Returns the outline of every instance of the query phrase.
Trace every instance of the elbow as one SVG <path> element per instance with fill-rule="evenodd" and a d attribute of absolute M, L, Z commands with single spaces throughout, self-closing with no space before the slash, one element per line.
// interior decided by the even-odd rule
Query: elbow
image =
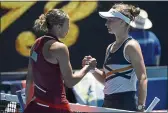
<path fill-rule="evenodd" d="M 147 77 L 143 77 L 145 78 L 141 78 L 139 81 L 139 84 L 143 84 L 143 85 L 148 83 L 148 78 Z"/>
<path fill-rule="evenodd" d="M 143 79 L 144 82 L 148 82 L 148 78 L 146 77 L 144 78 Z"/>

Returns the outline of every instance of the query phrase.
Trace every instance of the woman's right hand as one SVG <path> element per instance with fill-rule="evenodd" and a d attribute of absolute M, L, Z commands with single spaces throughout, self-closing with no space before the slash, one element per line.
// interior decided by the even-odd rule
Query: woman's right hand
<path fill-rule="evenodd" d="M 97 62 L 95 58 L 92 58 L 88 60 L 88 64 L 90 68 L 90 70 L 94 70 L 96 68 L 97 64 Z"/>
<path fill-rule="evenodd" d="M 93 58 L 89 55 L 90 56 L 85 56 L 82 61 L 82 67 L 85 67 L 83 66 L 88 65 L 89 59 Z"/>
<path fill-rule="evenodd" d="M 97 62 L 95 58 L 93 58 L 89 55 L 90 56 L 85 56 L 83 60 L 82 61 L 82 67 L 86 66 L 84 65 L 89 65 L 90 69 L 95 69 L 97 65 Z"/>

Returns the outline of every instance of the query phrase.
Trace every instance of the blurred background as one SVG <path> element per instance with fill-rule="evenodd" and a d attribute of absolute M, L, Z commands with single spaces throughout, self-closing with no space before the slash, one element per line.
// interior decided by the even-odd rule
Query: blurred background
<path fill-rule="evenodd" d="M 15 94 L 15 91 L 25 87 L 25 80 L 28 63 L 28 59 L 31 46 L 32 46 L 37 38 L 42 35 L 34 32 L 32 28 L 35 19 L 39 17 L 41 13 L 44 13 L 51 9 L 56 8 L 61 8 L 69 14 L 70 18 L 70 30 L 66 38 L 61 40 L 63 42 L 69 47 L 71 63 L 74 71 L 76 71 L 81 68 L 81 61 L 85 55 L 90 55 L 96 58 L 98 63 L 98 68 L 102 68 L 104 60 L 106 47 L 115 40 L 114 36 L 108 33 L 108 31 L 105 25 L 106 20 L 99 17 L 98 12 L 101 11 L 107 11 L 111 8 L 113 4 L 119 2 L 109 1 L 95 1 L 91 2 L 87 1 L 74 2 L 70 1 L 57 1 L 53 2 L 45 1 L 33 1 L 31 2 L 1 2 L 0 11 L 1 22 L 0 26 L 1 30 L 0 45 L 0 57 L 1 87 L 1 92 Z M 155 96 L 159 97 L 161 99 L 160 103 L 155 109 L 163 110 L 168 109 L 168 104 L 166 100 L 168 100 L 167 82 L 168 48 L 168 38 L 167 34 L 168 18 L 168 2 L 164 1 L 153 1 L 149 2 L 145 1 L 134 1 L 126 2 L 122 2 L 130 4 L 137 6 L 146 11 L 147 14 L 152 24 L 151 28 L 141 30 L 141 34 L 138 34 L 136 29 L 130 31 L 130 36 L 138 40 L 141 46 L 147 70 L 148 77 L 149 79 L 147 105 L 152 101 Z M 70 101 L 71 102 L 97 106 L 101 106 L 103 99 L 103 86 L 97 82 L 94 78 L 89 78 L 92 76 L 86 76 L 83 80 L 72 89 L 67 89 L 67 95 Z M 84 84 L 89 83 L 90 80 L 94 80 L 94 85 L 91 85 L 86 88 L 86 91 L 82 92 L 80 87 Z M 83 95 L 82 97 L 78 97 L 78 95 Z"/>

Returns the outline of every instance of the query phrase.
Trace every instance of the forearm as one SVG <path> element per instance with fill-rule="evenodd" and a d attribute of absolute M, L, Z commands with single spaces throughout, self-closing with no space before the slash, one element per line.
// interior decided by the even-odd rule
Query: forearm
<path fill-rule="evenodd" d="M 28 71 L 28 72 L 26 80 L 26 90 L 25 88 L 26 92 L 25 90 L 26 101 L 26 105 L 31 101 L 34 91 L 34 82 L 32 70 L 31 64 L 31 60 L 29 58 Z"/>
<path fill-rule="evenodd" d="M 33 81 L 29 80 L 27 81 L 26 82 L 26 89 L 25 93 L 26 99 L 26 105 L 30 102 L 33 96 L 34 90 L 34 86 Z"/>
<path fill-rule="evenodd" d="M 73 79 L 79 79 L 79 80 L 83 78 L 84 76 L 85 75 L 89 72 L 91 68 L 90 69 L 89 65 L 85 65 L 81 70 L 73 74 Z"/>
<path fill-rule="evenodd" d="M 103 72 L 104 71 L 98 70 L 100 69 L 95 68 L 95 71 L 92 73 L 97 80 L 104 85 L 105 81 L 105 76 Z"/>
<path fill-rule="evenodd" d="M 74 73 L 70 79 L 69 83 L 70 83 L 67 87 L 71 88 L 79 82 L 90 70 L 90 69 L 89 65 L 85 65 L 80 71 Z"/>
<path fill-rule="evenodd" d="M 139 79 L 138 90 L 138 105 L 145 105 L 147 94 L 147 80 L 148 82 L 147 77 L 146 79 L 140 80 Z"/>

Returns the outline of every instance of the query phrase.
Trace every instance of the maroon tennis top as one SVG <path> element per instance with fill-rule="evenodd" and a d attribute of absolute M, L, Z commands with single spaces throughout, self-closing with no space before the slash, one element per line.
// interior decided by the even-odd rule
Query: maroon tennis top
<path fill-rule="evenodd" d="M 64 85 L 60 68 L 59 64 L 53 64 L 45 60 L 42 51 L 44 45 L 47 41 L 52 40 L 59 41 L 57 37 L 49 35 L 45 35 L 37 39 L 32 49 L 31 55 L 32 65 L 32 69 L 34 81 L 34 86 L 35 84 L 34 91 L 34 96 L 43 101 L 53 104 L 67 104 L 68 102 L 67 98 L 66 100 L 66 95 Z"/>

